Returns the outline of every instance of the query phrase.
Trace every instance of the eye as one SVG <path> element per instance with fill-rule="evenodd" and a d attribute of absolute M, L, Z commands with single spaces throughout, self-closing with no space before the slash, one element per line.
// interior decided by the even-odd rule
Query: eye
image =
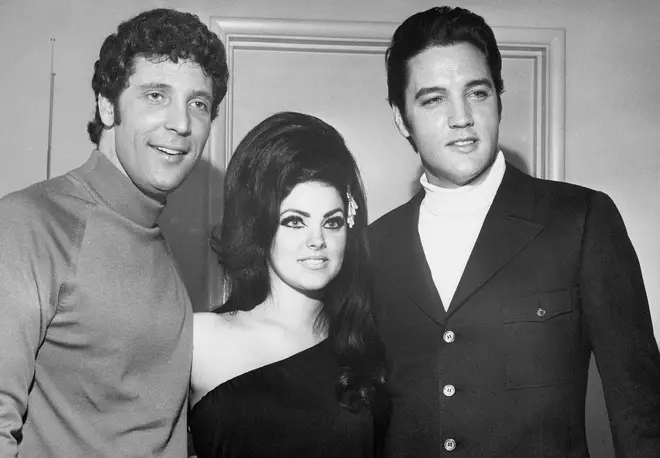
<path fill-rule="evenodd" d="M 326 229 L 337 230 L 341 228 L 345 225 L 345 220 L 343 216 L 336 216 L 330 218 L 324 222 L 324 226 Z"/>
<path fill-rule="evenodd" d="M 148 100 L 155 103 L 158 103 L 164 100 L 164 98 L 165 98 L 163 94 L 159 92 L 149 92 L 145 94 L 145 95 Z"/>
<path fill-rule="evenodd" d="M 284 218 L 280 221 L 280 225 L 283 226 L 296 229 L 305 227 L 303 220 L 300 216 L 295 215 L 291 215 Z"/>
<path fill-rule="evenodd" d="M 469 94 L 469 98 L 470 97 L 477 100 L 483 100 L 487 98 L 490 95 L 488 91 L 481 89 L 473 91 Z"/>
<path fill-rule="evenodd" d="M 205 112 L 209 112 L 209 105 L 207 102 L 198 100 L 197 101 L 193 101 L 192 104 L 194 107 L 200 111 Z"/>
<path fill-rule="evenodd" d="M 430 98 L 429 98 L 422 101 L 422 106 L 429 107 L 436 105 L 443 102 L 446 98 L 442 96 L 435 96 Z"/>

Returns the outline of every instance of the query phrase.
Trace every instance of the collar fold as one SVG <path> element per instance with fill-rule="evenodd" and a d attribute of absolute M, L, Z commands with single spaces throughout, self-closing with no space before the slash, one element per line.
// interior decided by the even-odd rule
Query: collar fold
<path fill-rule="evenodd" d="M 146 195 L 106 157 L 95 149 L 86 163 L 71 172 L 74 177 L 83 183 L 93 195 L 105 204 L 109 208 L 126 218 L 145 228 L 151 228 L 156 225 L 156 221 L 164 209 L 165 205 Z"/>

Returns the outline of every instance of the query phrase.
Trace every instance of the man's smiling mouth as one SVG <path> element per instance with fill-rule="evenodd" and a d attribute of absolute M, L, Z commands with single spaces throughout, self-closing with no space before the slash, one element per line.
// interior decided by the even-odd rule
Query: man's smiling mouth
<path fill-rule="evenodd" d="M 169 155 L 182 155 L 187 153 L 185 152 L 180 150 L 174 149 L 158 146 L 154 146 L 155 149 L 159 150 L 159 151 Z"/>

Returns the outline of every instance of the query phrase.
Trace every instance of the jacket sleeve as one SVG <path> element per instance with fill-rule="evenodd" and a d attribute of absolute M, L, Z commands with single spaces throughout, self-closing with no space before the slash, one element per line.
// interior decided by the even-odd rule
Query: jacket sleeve
<path fill-rule="evenodd" d="M 580 295 L 583 307 L 584 328 L 587 332 L 601 377 L 617 457 L 653 457 L 660 451 L 660 356 L 654 334 L 649 307 L 638 259 L 618 210 L 612 200 L 604 193 L 594 192 L 591 196 L 584 229 L 580 277 Z"/>
<path fill-rule="evenodd" d="M 20 197 L 12 196 L 0 200 L 0 285 L 0 364 L 0 458 L 18 457 L 18 444 L 22 436 L 23 419 L 27 410 L 28 391 L 34 377 L 36 352 L 43 338 L 45 326 L 51 320 L 49 303 L 52 296 L 50 289 L 52 278 L 50 264 L 44 252 L 40 234 L 31 227 L 39 216 L 31 217 Z"/>

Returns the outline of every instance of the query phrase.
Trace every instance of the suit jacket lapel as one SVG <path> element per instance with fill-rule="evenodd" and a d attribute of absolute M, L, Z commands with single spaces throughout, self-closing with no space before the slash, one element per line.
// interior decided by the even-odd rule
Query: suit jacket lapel
<path fill-rule="evenodd" d="M 448 314 L 452 314 L 458 308 L 475 292 L 500 270 L 543 230 L 543 226 L 533 220 L 534 204 L 534 194 L 530 178 L 507 163 L 505 174 L 484 222 L 463 274 L 448 310 Z"/>
<path fill-rule="evenodd" d="M 389 271 L 400 283 L 407 296 L 431 318 L 440 324 L 444 323 L 446 313 L 434 283 L 430 269 L 423 251 L 418 231 L 419 210 L 421 202 L 424 196 L 424 191 L 422 190 L 406 204 L 404 210 L 390 234 L 392 242 L 388 248 L 392 251 L 388 257 L 390 265 L 377 267 Z"/>

